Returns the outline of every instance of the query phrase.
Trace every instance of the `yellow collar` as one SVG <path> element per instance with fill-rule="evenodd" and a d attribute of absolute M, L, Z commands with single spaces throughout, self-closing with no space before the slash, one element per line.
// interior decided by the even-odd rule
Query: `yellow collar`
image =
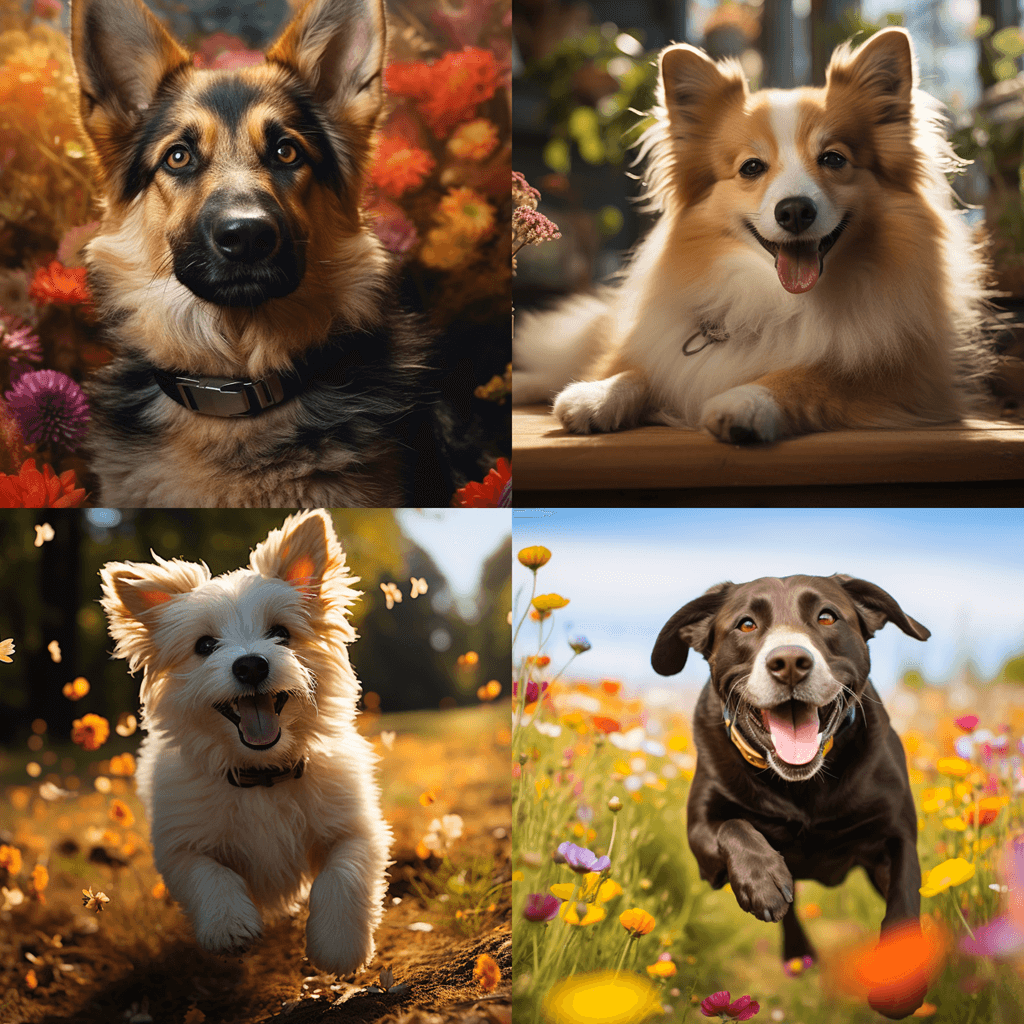
<path fill-rule="evenodd" d="M 753 748 L 739 730 L 734 730 L 730 719 L 726 717 L 725 722 L 729 738 L 739 751 L 746 761 L 756 768 L 763 769 L 769 767 L 766 759 Z M 822 750 L 823 757 L 828 754 L 833 745 L 833 737 L 829 737 Z"/>

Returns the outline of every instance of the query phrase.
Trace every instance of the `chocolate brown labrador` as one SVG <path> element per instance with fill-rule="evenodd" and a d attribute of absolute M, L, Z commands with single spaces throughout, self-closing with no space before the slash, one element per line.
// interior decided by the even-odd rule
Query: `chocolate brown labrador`
<path fill-rule="evenodd" d="M 816 955 L 794 911 L 794 879 L 812 879 L 831 887 L 842 882 L 852 868 L 860 865 L 887 904 L 881 931 L 919 919 L 921 874 L 917 853 L 917 819 L 902 745 L 870 680 L 867 641 L 889 621 L 917 640 L 927 640 L 930 631 L 904 613 L 894 598 L 875 584 L 847 576 L 797 576 L 718 584 L 677 611 L 662 629 L 652 653 L 652 666 L 663 676 L 681 672 L 691 648 L 704 656 L 712 670 L 693 715 L 697 760 L 688 803 L 688 838 L 702 877 L 717 889 L 729 882 L 740 907 L 764 921 L 783 921 L 783 960 Z M 920 1006 L 924 993 L 904 1005 L 882 1010 L 898 1019 Z"/>

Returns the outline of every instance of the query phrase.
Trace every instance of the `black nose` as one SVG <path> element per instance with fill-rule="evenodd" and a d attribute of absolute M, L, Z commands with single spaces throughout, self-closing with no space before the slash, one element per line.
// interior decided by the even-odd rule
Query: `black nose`
<path fill-rule="evenodd" d="M 264 657 L 257 655 L 245 655 L 235 660 L 232 666 L 232 671 L 239 683 L 249 686 L 255 686 L 267 678 L 269 671 L 269 663 Z"/>
<path fill-rule="evenodd" d="M 280 235 L 276 223 L 269 217 L 236 217 L 224 217 L 212 225 L 212 239 L 217 250 L 228 259 L 237 262 L 252 263 L 269 258 L 276 252 L 280 241 Z"/>
<path fill-rule="evenodd" d="M 786 685 L 794 686 L 803 680 L 813 667 L 814 661 L 811 652 L 797 645 L 788 645 L 774 648 L 766 655 L 766 666 L 770 674 L 778 681 Z"/>
<path fill-rule="evenodd" d="M 815 204 L 808 197 L 798 196 L 781 200 L 775 207 L 775 218 L 780 227 L 793 234 L 797 234 L 809 228 L 815 220 L 817 212 Z"/>

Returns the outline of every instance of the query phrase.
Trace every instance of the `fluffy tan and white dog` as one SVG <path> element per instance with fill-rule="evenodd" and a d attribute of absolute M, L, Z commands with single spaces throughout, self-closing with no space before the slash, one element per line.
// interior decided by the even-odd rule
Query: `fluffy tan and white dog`
<path fill-rule="evenodd" d="M 318 968 L 340 974 L 356 970 L 373 956 L 375 930 L 381 919 L 391 832 L 381 815 L 373 748 L 353 725 L 360 689 L 345 648 L 355 635 L 346 612 L 358 595 L 328 514 L 322 510 L 295 514 L 254 549 L 249 566 L 212 579 L 207 565 L 154 556 L 154 563 L 108 563 L 101 571 L 104 604 L 117 655 L 144 673 L 140 696 L 147 735 L 139 753 L 138 792 L 149 814 L 155 861 L 169 891 L 191 918 L 199 944 L 210 952 L 233 953 L 246 949 L 261 937 L 263 911 L 276 916 L 294 911 L 308 895 L 307 956 Z"/>

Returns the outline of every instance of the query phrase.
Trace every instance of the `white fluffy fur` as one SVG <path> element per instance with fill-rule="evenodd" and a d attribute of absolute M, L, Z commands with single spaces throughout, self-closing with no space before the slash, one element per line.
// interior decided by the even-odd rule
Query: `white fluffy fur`
<path fill-rule="evenodd" d="M 308 895 L 307 956 L 321 970 L 342 974 L 356 970 L 373 956 L 375 930 L 381 919 L 391 832 L 381 815 L 373 746 L 356 731 L 354 721 L 359 688 L 345 649 L 355 634 L 345 615 L 357 594 L 327 512 L 294 514 L 254 550 L 249 566 L 212 579 L 206 565 L 154 557 L 154 563 L 109 563 L 102 569 L 103 601 L 118 656 L 127 659 L 132 670 L 142 669 L 143 726 L 149 731 L 138 756 L 138 792 L 149 814 L 155 861 L 169 891 L 191 918 L 201 947 L 221 953 L 243 951 L 260 938 L 263 914 L 292 913 Z M 231 666 L 242 655 L 263 655 L 271 669 L 260 691 L 291 693 L 280 714 L 281 738 L 268 751 L 246 748 L 235 725 L 213 707 L 242 693 Z M 306 757 L 303 776 L 276 781 L 271 787 L 236 788 L 227 781 L 228 769 L 285 768 Z M 197 639 L 213 636 L 219 645 L 207 658 L 195 653 Z M 284 626 L 291 635 L 287 646 L 266 635 L 272 626 Z"/>

